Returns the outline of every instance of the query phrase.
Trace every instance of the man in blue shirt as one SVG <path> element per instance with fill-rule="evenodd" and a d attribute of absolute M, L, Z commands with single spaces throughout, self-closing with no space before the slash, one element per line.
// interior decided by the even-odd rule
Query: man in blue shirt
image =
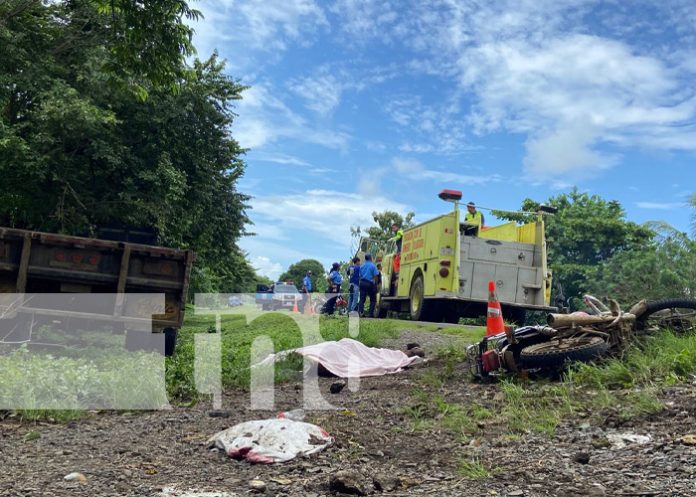
<path fill-rule="evenodd" d="M 307 271 L 306 275 L 303 279 L 303 290 L 307 293 L 311 293 L 312 291 L 312 281 L 311 277 L 312 273 L 311 271 Z"/>
<path fill-rule="evenodd" d="M 361 316 L 365 316 L 365 302 L 368 296 L 370 299 L 368 317 L 374 317 L 374 311 L 376 303 L 376 282 L 379 272 L 372 260 L 371 254 L 365 254 L 365 261 L 360 267 L 359 273 L 360 281 L 359 279 L 360 298 L 358 306 L 358 309 Z"/>
<path fill-rule="evenodd" d="M 338 294 L 340 293 L 340 289 L 342 282 L 342 277 L 340 273 L 340 264 L 336 262 L 332 264 L 332 266 L 328 278 L 329 288 L 327 293 Z M 331 315 L 335 312 L 336 297 L 331 297 L 327 302 L 325 307 L 327 315 Z"/>
<path fill-rule="evenodd" d="M 301 314 L 306 312 L 307 303 L 309 299 L 309 295 L 312 291 L 313 286 L 311 277 L 312 273 L 311 271 L 308 271 L 303 279 L 303 283 L 301 291 L 302 297 L 301 296 L 300 310 Z M 311 300 L 310 303 L 311 306 Z"/>
<path fill-rule="evenodd" d="M 359 286 L 360 274 L 360 259 L 356 257 L 352 259 L 352 265 L 348 267 L 349 285 L 349 298 L 348 311 L 350 312 L 357 311 L 360 294 Z"/>

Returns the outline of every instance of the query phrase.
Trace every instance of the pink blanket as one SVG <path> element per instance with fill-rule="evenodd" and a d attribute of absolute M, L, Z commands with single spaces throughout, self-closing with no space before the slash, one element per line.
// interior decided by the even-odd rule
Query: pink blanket
<path fill-rule="evenodd" d="M 403 352 L 397 350 L 368 347 L 353 339 L 345 338 L 338 341 L 325 342 L 272 355 L 265 359 L 260 365 L 271 363 L 291 352 L 298 353 L 321 365 L 333 374 L 339 377 L 346 378 L 377 376 L 399 372 L 405 367 L 423 360 L 419 357 L 409 357 Z"/>

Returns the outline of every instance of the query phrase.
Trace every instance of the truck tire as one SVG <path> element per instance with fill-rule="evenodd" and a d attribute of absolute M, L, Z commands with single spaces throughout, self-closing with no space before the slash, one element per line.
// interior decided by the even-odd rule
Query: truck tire
<path fill-rule="evenodd" d="M 428 311 L 429 303 L 424 298 L 424 287 L 423 276 L 419 273 L 413 280 L 409 294 L 409 305 L 410 317 L 412 321 L 427 320 L 428 318 Z"/>
<path fill-rule="evenodd" d="M 576 361 L 587 362 L 599 357 L 608 350 L 609 346 L 607 342 L 601 337 L 593 336 L 585 336 L 587 337 L 566 338 L 562 340 L 552 340 L 528 346 L 522 349 L 520 353 L 520 358 L 524 366 L 528 368 L 550 368 L 563 366 L 567 361 Z"/>
<path fill-rule="evenodd" d="M 178 334 L 178 330 L 170 327 L 163 330 L 165 338 L 165 356 L 169 357 L 173 356 L 175 352 Z"/>

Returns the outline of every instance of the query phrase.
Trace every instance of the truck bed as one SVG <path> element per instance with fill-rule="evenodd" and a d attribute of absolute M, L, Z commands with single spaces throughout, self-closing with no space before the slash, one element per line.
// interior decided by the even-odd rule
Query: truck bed
<path fill-rule="evenodd" d="M 0 227 L 0 294 L 50 294 L 77 293 L 114 294 L 113 308 L 97 310 L 93 313 L 105 316 L 118 316 L 127 304 L 124 294 L 165 294 L 164 313 L 153 316 L 153 326 L 157 329 L 180 327 L 183 321 L 185 299 L 188 288 L 191 267 L 194 256 L 191 251 L 125 242 L 70 236 Z M 25 308 L 44 313 L 59 315 L 64 309 L 37 306 L 36 302 L 47 302 L 49 299 L 34 299 L 33 305 L 27 301 Z"/>

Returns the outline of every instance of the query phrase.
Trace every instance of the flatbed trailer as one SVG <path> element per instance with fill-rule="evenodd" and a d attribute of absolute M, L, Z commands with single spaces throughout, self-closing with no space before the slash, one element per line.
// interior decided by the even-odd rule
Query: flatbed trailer
<path fill-rule="evenodd" d="M 0 227 L 0 341 L 15 342 L 29 341 L 33 327 L 43 322 L 78 321 L 88 322 L 121 323 L 125 331 L 140 329 L 139 333 L 127 333 L 126 345 L 133 349 L 149 340 L 142 332 L 145 326 L 155 333 L 165 332 L 169 337 L 167 351 L 171 354 L 177 331 L 183 324 L 185 305 L 194 253 L 190 251 L 137 243 L 72 236 L 10 228 Z M 69 308 L 65 296 L 54 297 L 58 294 L 102 294 L 90 308 Z M 143 309 L 144 295 L 152 295 L 155 314 Z"/>

